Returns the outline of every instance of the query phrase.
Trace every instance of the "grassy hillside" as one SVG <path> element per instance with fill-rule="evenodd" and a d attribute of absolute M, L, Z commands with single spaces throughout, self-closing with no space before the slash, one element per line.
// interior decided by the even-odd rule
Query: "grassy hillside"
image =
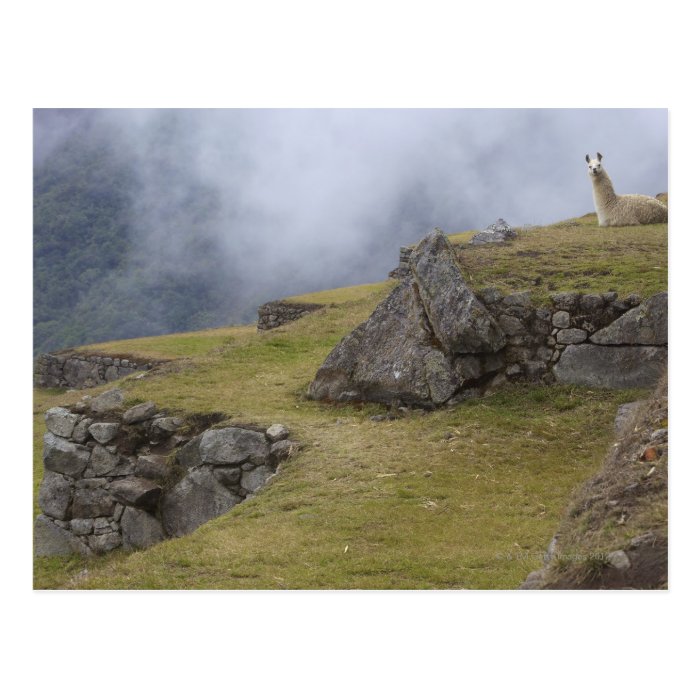
<path fill-rule="evenodd" d="M 165 542 L 147 551 L 132 554 L 116 553 L 88 560 L 57 557 L 35 561 L 36 588 L 517 588 L 553 535 L 574 489 L 598 470 L 612 438 L 613 417 L 619 404 L 644 397 L 648 392 L 600 390 L 566 387 L 512 386 L 488 397 L 430 413 L 414 411 L 399 420 L 376 422 L 369 418 L 386 410 L 376 405 L 335 407 L 306 400 L 303 392 L 333 345 L 368 316 L 395 281 L 305 295 L 297 298 L 328 305 L 295 323 L 260 335 L 252 325 L 108 343 L 90 349 L 174 360 L 139 380 L 132 376 L 120 381 L 131 403 L 150 400 L 176 413 L 222 411 L 234 420 L 286 424 L 306 448 L 282 467 L 278 477 L 254 498 L 186 537 Z M 546 227 L 522 231 L 519 239 L 505 247 L 485 246 L 459 249 L 461 260 L 474 287 L 497 286 L 504 290 L 541 289 L 543 300 L 551 290 L 636 292 L 644 296 L 667 288 L 666 225 L 600 230 L 590 216 Z M 41 447 L 44 410 L 105 389 L 77 392 L 35 391 L 35 484 L 42 478 Z M 451 237 L 459 247 L 474 231 Z"/>

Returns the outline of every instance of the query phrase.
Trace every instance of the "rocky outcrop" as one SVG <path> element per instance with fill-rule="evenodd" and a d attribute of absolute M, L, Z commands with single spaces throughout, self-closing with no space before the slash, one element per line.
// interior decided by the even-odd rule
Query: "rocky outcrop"
<path fill-rule="evenodd" d="M 517 233 L 500 217 L 497 221 L 473 236 L 469 243 L 472 245 L 479 245 L 491 243 L 504 243 L 517 237 Z"/>
<path fill-rule="evenodd" d="M 136 360 L 129 358 L 120 358 L 97 355 L 84 355 L 66 351 L 58 353 L 40 355 L 35 361 L 34 372 L 34 386 L 45 388 L 59 387 L 88 388 L 93 387 L 119 379 L 138 371 L 145 372 L 162 363 L 154 360 Z"/>
<path fill-rule="evenodd" d="M 124 396 L 120 390 L 111 390 L 91 400 L 83 400 L 71 407 L 51 408 L 45 415 L 47 430 L 44 439 L 44 477 L 39 490 L 39 505 L 42 511 L 35 524 L 35 553 L 39 556 L 70 554 L 99 554 L 121 547 L 129 550 L 147 547 L 168 538 L 188 534 L 205 522 L 224 513 L 259 490 L 275 473 L 280 463 L 297 452 L 298 444 L 288 440 L 289 429 L 279 424 L 257 429 L 248 426 L 210 427 L 195 435 L 185 418 L 163 414 L 151 401 L 124 410 Z M 192 421 L 201 425 L 203 420 Z"/>
<path fill-rule="evenodd" d="M 258 307 L 258 322 L 257 327 L 259 331 L 271 330 L 280 326 L 297 320 L 323 307 L 323 305 L 310 303 L 296 302 L 290 302 L 281 300 L 268 302 Z"/>
<path fill-rule="evenodd" d="M 400 283 L 378 307 L 369 318 L 336 346 L 319 370 L 309 389 L 310 398 L 335 401 L 364 400 L 391 403 L 398 401 L 418 405 L 442 405 L 465 384 L 479 378 L 485 369 L 481 359 L 474 356 L 473 352 L 494 353 L 505 345 L 505 337 L 495 320 L 467 286 L 457 265 L 451 246 L 442 232 L 434 230 L 411 255 L 411 276 Z"/>
<path fill-rule="evenodd" d="M 482 393 L 505 381 L 565 382 L 597 387 L 652 387 L 665 368 L 667 355 L 667 293 L 656 295 L 643 303 L 636 294 L 620 300 L 615 292 L 596 294 L 562 292 L 551 295 L 551 305 L 539 308 L 532 304 L 528 291 L 505 295 L 495 288 L 472 291 L 466 284 L 447 237 L 436 229 L 413 249 L 409 261 L 410 272 L 368 318 L 336 346 L 319 369 L 307 392 L 312 399 L 338 401 L 369 401 L 433 407 Z"/>

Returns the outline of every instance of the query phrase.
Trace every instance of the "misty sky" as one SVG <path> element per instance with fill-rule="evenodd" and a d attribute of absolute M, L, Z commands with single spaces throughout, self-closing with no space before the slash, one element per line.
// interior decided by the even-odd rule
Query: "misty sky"
<path fill-rule="evenodd" d="M 246 288 L 251 303 L 319 289 L 382 280 L 398 262 L 398 246 L 415 242 L 436 225 L 449 233 L 483 228 L 501 217 L 513 225 L 547 224 L 594 210 L 584 156 L 600 151 L 617 192 L 654 194 L 667 190 L 667 110 L 604 109 L 600 110 L 398 110 L 40 110 L 35 112 L 35 162 L 41 162 L 70 134 L 88 138 L 93 132 L 108 133 L 116 151 L 137 170 L 142 186 L 133 205 L 134 227 L 140 236 L 137 244 L 157 256 L 163 270 L 187 265 L 180 247 L 189 222 L 181 214 L 193 189 L 213 192 L 209 229 L 216 237 L 238 283 Z"/>

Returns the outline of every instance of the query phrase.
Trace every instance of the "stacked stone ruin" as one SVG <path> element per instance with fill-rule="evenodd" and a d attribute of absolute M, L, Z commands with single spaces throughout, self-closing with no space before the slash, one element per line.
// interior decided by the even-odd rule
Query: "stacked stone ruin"
<path fill-rule="evenodd" d="M 39 493 L 39 505 L 42 511 L 35 522 L 35 553 L 40 556 L 76 553 L 86 555 L 104 553 L 120 547 L 129 550 L 146 548 L 168 538 L 187 535 L 205 522 L 221 515 L 257 492 L 275 475 L 279 464 L 298 450 L 298 444 L 289 440 L 289 431 L 278 423 L 265 429 L 252 426 L 201 427 L 203 423 L 221 420 L 221 416 L 189 420 L 160 411 L 151 401 L 124 410 L 121 390 L 113 389 L 93 399 L 81 401 L 69 408 L 51 408 L 45 415 L 47 431 L 44 437 L 44 476 Z"/>
<path fill-rule="evenodd" d="M 75 354 L 70 352 L 61 352 L 52 354 L 46 353 L 39 356 L 35 362 L 34 371 L 34 385 L 43 388 L 89 388 L 104 384 L 124 377 L 138 371 L 144 372 L 153 368 L 157 363 L 152 360 L 140 360 L 136 361 L 132 359 L 98 355 Z"/>
<path fill-rule="evenodd" d="M 410 267 L 409 263 L 411 255 L 414 249 L 412 246 L 403 246 L 400 248 L 399 259 L 399 266 L 389 273 L 389 276 L 396 279 L 401 279 L 409 275 L 410 275 Z"/>
<path fill-rule="evenodd" d="M 296 302 L 290 302 L 282 300 L 268 302 L 258 307 L 258 331 L 264 331 L 273 329 L 285 324 L 295 321 L 321 308 L 324 305 L 319 304 Z"/>

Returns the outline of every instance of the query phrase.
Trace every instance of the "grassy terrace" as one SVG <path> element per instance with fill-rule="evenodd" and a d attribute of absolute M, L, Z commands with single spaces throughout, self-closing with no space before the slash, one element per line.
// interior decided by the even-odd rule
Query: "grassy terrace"
<path fill-rule="evenodd" d="M 569 387 L 513 386 L 487 398 L 426 414 L 414 412 L 397 421 L 375 423 L 369 417 L 386 409 L 374 405 L 336 407 L 306 400 L 303 392 L 332 347 L 369 314 L 395 283 L 387 282 L 294 297 L 329 306 L 292 324 L 259 335 L 253 325 L 101 344 L 88 349 L 175 360 L 141 379 L 127 377 L 119 382 L 131 403 L 151 400 L 175 413 L 222 411 L 234 421 L 286 424 L 305 447 L 259 495 L 189 535 L 134 554 L 116 553 L 88 560 L 58 557 L 35 560 L 36 588 L 265 588 L 475 588 L 504 589 L 516 587 L 537 563 L 523 555 L 542 552 L 555 530 L 575 488 L 599 469 L 612 438 L 612 422 L 618 404 L 647 395 L 642 391 L 591 390 Z M 601 229 L 590 216 L 524 232 L 508 246 L 461 247 L 474 232 L 453 235 L 466 275 L 475 288 L 496 286 L 505 291 L 532 289 L 543 302 L 552 290 L 635 292 L 645 296 L 667 288 L 667 226 Z M 41 444 L 45 409 L 106 390 L 102 388 L 76 393 L 35 390 L 35 498 L 42 475 Z"/>

